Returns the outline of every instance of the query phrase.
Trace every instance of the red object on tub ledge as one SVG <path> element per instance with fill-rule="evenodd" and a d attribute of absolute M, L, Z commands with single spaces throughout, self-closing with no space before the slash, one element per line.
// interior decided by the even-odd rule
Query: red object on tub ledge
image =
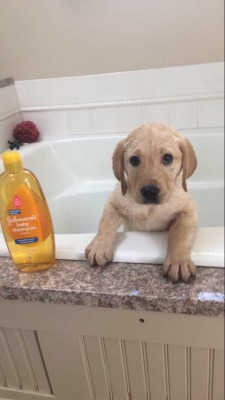
<path fill-rule="evenodd" d="M 13 135 L 15 139 L 23 143 L 32 143 L 38 141 L 40 136 L 40 132 L 38 130 L 36 126 L 33 122 L 29 121 L 26 121 L 22 122 L 17 125 L 16 126 L 13 132 Z"/>

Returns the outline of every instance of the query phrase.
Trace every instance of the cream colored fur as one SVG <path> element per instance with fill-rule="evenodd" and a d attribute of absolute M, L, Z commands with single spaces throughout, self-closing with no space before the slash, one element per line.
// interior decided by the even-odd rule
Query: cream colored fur
<path fill-rule="evenodd" d="M 163 267 L 164 274 L 175 282 L 179 280 L 187 281 L 191 275 L 195 275 L 196 268 L 189 255 L 191 245 L 195 234 L 197 223 L 197 215 L 195 205 L 187 191 L 186 179 L 193 174 L 197 164 L 194 150 L 187 139 L 170 127 L 160 124 L 146 124 L 136 129 L 125 139 L 119 142 L 113 154 L 113 169 L 116 177 L 119 181 L 106 203 L 96 236 L 87 248 L 85 253 L 90 265 L 104 266 L 113 259 L 113 250 L 116 234 L 120 225 L 124 223 L 128 226 L 130 230 L 150 231 L 169 230 L 167 254 Z M 157 199 L 157 203 L 147 203 L 141 192 L 142 188 L 151 185 L 160 189 Z M 166 166 L 162 161 L 165 154 L 170 154 L 174 159 Z M 139 157 L 140 165 L 133 166 L 130 161 L 133 156 Z"/>

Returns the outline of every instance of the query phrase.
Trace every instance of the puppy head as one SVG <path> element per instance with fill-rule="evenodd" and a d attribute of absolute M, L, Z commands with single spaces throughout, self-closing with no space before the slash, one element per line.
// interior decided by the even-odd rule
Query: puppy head
<path fill-rule="evenodd" d="M 169 196 L 175 185 L 178 177 L 182 170 L 182 184 L 185 191 L 187 192 L 186 179 L 194 173 L 197 163 L 194 151 L 189 141 L 180 134 L 168 126 L 159 124 L 146 124 L 135 130 L 125 139 L 119 142 L 113 154 L 113 168 L 115 176 L 121 183 L 122 194 L 125 195 L 127 190 L 131 191 L 133 197 L 137 203 L 142 204 L 153 203 L 157 204 L 164 203 L 168 200 Z"/>

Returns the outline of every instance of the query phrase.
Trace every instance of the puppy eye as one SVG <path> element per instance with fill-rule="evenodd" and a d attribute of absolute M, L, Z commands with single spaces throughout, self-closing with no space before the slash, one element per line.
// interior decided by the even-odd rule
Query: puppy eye
<path fill-rule="evenodd" d="M 168 165 L 172 163 L 173 159 L 173 156 L 171 154 L 167 153 L 163 155 L 162 162 L 164 165 Z"/>
<path fill-rule="evenodd" d="M 137 156 L 133 156 L 130 158 L 130 162 L 132 166 L 137 167 L 140 163 L 140 158 Z"/>

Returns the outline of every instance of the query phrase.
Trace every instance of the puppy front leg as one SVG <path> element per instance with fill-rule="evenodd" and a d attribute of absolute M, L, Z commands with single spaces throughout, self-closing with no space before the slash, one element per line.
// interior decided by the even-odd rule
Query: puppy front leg
<path fill-rule="evenodd" d="M 116 234 L 119 227 L 123 223 L 123 218 L 121 214 L 117 210 L 111 202 L 109 201 L 106 205 L 100 222 L 97 235 L 87 247 L 85 251 L 85 255 L 88 261 L 91 266 L 98 265 L 102 267 L 106 265 L 107 262 L 112 261 L 113 255 L 113 250 Z"/>
<path fill-rule="evenodd" d="M 180 279 L 187 282 L 191 275 L 196 275 L 196 267 L 189 255 L 191 246 L 193 241 L 197 226 L 197 216 L 194 204 L 192 208 L 192 205 L 189 210 L 179 214 L 172 224 L 169 231 L 168 242 L 168 246 L 166 259 L 164 263 L 163 268 L 164 275 L 169 277 L 173 282 L 177 282 Z"/>

